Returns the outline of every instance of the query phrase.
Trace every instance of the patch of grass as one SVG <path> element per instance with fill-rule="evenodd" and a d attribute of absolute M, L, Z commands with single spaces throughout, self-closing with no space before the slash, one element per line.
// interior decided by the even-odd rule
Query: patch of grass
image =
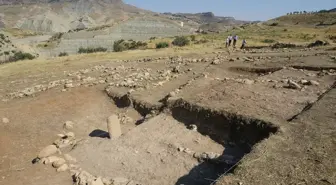
<path fill-rule="evenodd" d="M 209 42 L 209 40 L 205 39 L 201 39 L 197 41 L 196 40 L 195 44 L 203 44 Z"/>
<path fill-rule="evenodd" d="M 275 43 L 276 41 L 272 39 L 265 39 L 261 41 L 264 43 Z"/>
<path fill-rule="evenodd" d="M 5 28 L 4 31 L 9 33 L 14 37 L 22 38 L 32 36 L 42 35 L 41 33 L 32 31 L 30 30 L 24 30 L 17 28 Z"/>
<path fill-rule="evenodd" d="M 94 48 L 90 47 L 86 48 L 80 47 L 78 51 L 78 53 L 91 53 L 102 52 L 106 52 L 107 50 L 107 48 L 99 47 Z"/>
<path fill-rule="evenodd" d="M 158 49 L 163 48 L 168 48 L 169 47 L 169 43 L 167 42 L 160 42 L 156 44 L 156 48 Z"/>
<path fill-rule="evenodd" d="M 175 38 L 172 43 L 173 45 L 182 47 L 183 46 L 189 45 L 190 41 L 186 36 L 179 36 Z"/>

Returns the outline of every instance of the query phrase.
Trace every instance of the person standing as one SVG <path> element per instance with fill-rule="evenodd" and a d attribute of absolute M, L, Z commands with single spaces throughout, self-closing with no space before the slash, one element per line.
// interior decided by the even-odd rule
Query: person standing
<path fill-rule="evenodd" d="M 243 38 L 241 49 L 244 49 L 246 44 L 247 44 L 246 40 L 244 39 Z"/>
<path fill-rule="evenodd" d="M 226 41 L 226 48 L 228 48 L 229 44 L 229 38 L 227 38 Z"/>
<path fill-rule="evenodd" d="M 233 40 L 233 46 L 235 49 L 236 45 L 238 39 L 238 36 L 236 35 L 234 35 Z"/>
<path fill-rule="evenodd" d="M 228 41 L 228 46 L 230 46 L 232 41 L 232 36 L 230 34 L 227 39 Z"/>

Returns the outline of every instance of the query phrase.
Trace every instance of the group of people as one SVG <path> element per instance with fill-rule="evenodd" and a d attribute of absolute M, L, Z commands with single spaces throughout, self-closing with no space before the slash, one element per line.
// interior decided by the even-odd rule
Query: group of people
<path fill-rule="evenodd" d="M 237 35 L 231 36 L 233 35 L 229 35 L 226 40 L 226 46 L 227 48 L 231 46 L 231 42 L 232 43 L 234 48 L 236 48 L 236 44 L 238 40 L 238 36 Z M 243 39 L 241 49 L 244 49 L 247 43 L 245 39 Z"/>

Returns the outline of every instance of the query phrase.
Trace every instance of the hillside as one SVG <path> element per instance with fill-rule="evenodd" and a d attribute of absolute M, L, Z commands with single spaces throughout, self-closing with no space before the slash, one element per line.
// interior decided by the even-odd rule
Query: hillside
<path fill-rule="evenodd" d="M 188 13 L 175 13 L 177 14 L 171 13 L 164 13 L 164 15 L 173 20 L 177 20 L 190 23 L 195 23 L 199 24 L 199 28 L 205 31 L 215 32 L 222 31 L 226 29 L 236 25 L 240 25 L 246 23 L 248 23 L 248 21 L 244 21 L 238 20 L 232 17 L 226 17 L 216 16 L 214 13 L 210 12 L 204 12 L 202 13 L 194 13 L 196 14 Z"/>
<path fill-rule="evenodd" d="M 51 0 L 45 4 L 40 0 L 34 0 L 26 1 L 22 0 L 12 1 L 7 1 L 0 2 L 0 10 L 3 24 L 7 27 L 11 28 L 13 27 L 21 29 L 33 30 L 37 32 L 66 32 L 70 30 L 89 28 L 108 24 L 112 24 L 119 21 L 127 20 L 133 16 L 149 12 L 126 4 L 119 0 L 58 0 L 59 1 Z"/>
<path fill-rule="evenodd" d="M 279 17 L 271 21 L 276 21 L 280 23 L 292 25 L 314 26 L 326 26 L 335 25 L 336 23 L 336 12 L 334 12 L 331 9 L 329 13 L 325 13 L 301 14 L 287 15 Z"/>

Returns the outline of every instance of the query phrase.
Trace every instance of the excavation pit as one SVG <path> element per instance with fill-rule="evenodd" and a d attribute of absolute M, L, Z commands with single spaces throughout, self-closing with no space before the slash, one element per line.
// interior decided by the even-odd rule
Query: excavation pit
<path fill-rule="evenodd" d="M 124 179 L 142 184 L 147 184 L 160 185 L 164 184 L 207 185 L 213 183 L 221 174 L 232 172 L 233 168 L 245 154 L 249 152 L 254 144 L 269 136 L 270 133 L 275 133 L 277 128 L 268 123 L 258 120 L 228 113 L 220 112 L 193 106 L 187 103 L 178 102 L 166 108 L 164 112 L 148 120 L 134 128 L 117 139 L 112 139 L 92 137 L 75 148 L 69 153 L 76 158 L 80 167 L 93 175 L 103 177 L 109 179 Z"/>

